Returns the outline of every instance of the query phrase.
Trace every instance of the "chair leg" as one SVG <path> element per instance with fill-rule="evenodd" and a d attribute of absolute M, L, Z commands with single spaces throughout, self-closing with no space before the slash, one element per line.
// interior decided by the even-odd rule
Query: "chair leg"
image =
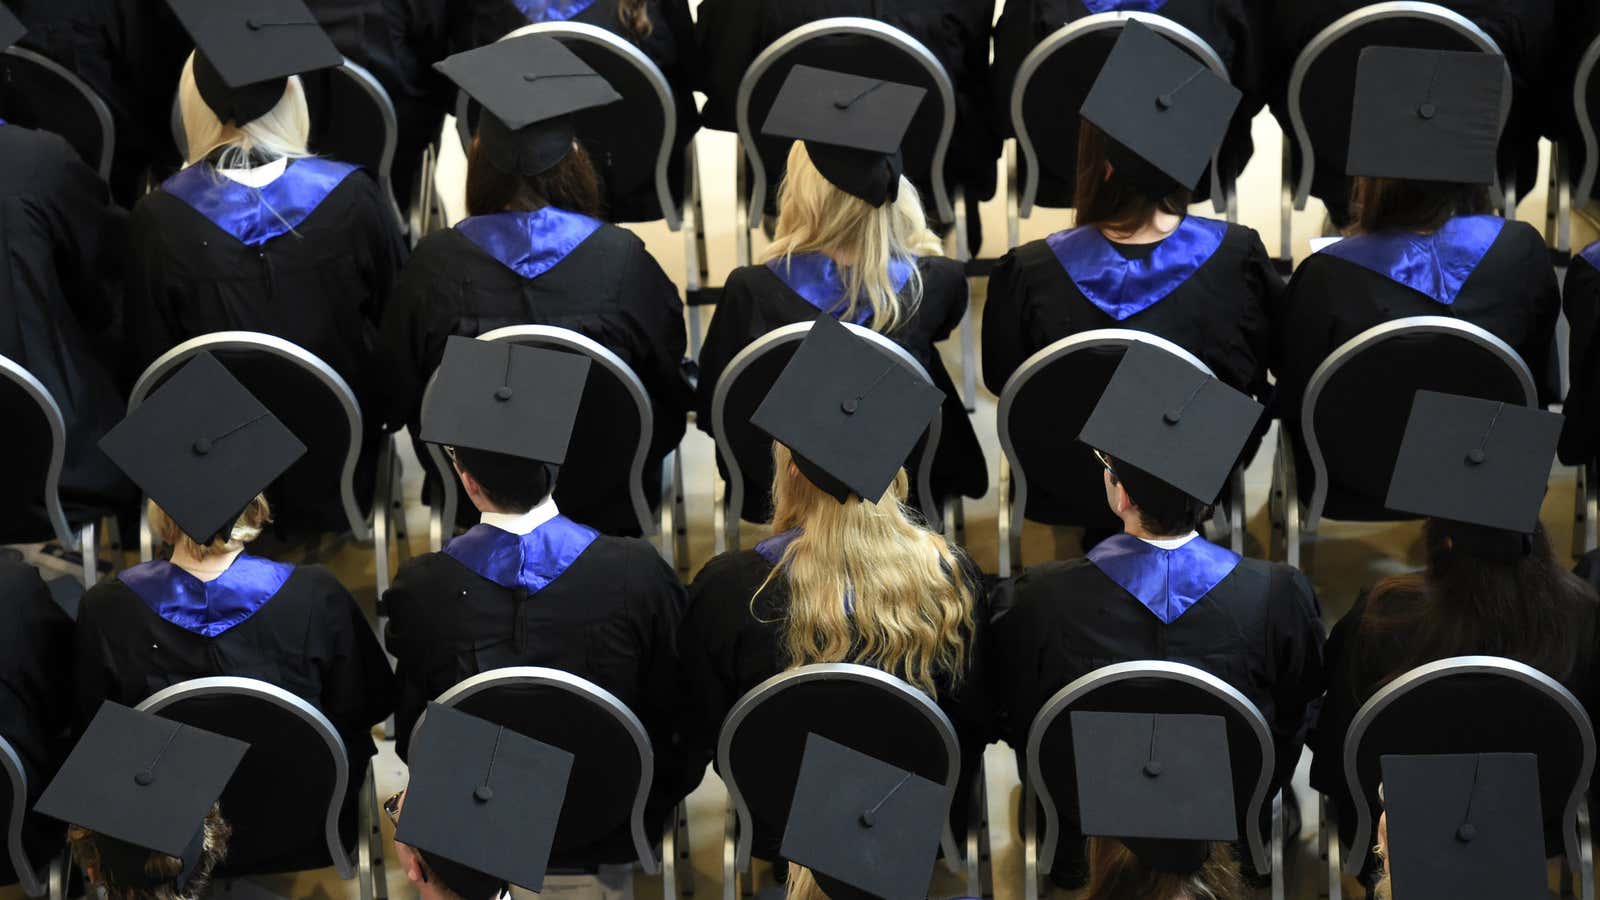
<path fill-rule="evenodd" d="M 734 900 L 739 891 L 738 881 L 737 850 L 738 822 L 737 815 L 730 801 L 725 816 L 722 881 L 723 885 L 723 900 Z"/>
<path fill-rule="evenodd" d="M 395 451 L 395 438 L 391 435 L 386 438 L 377 462 L 378 472 L 375 494 L 372 504 L 372 531 L 376 588 L 379 598 L 387 592 L 391 577 L 389 549 L 391 498 L 393 490 L 393 455 Z"/>
<path fill-rule="evenodd" d="M 1038 826 L 1035 799 L 1031 788 L 1025 780 L 1022 793 L 1023 813 L 1024 891 L 1024 900 L 1039 900 L 1042 885 L 1039 861 Z"/>
<path fill-rule="evenodd" d="M 98 539 L 96 523 L 91 521 L 82 526 L 79 533 L 79 548 L 81 559 L 81 576 L 83 584 L 86 590 L 94 585 L 98 580 Z"/>
<path fill-rule="evenodd" d="M 681 451 L 674 454 L 674 476 L 673 481 L 675 488 L 673 499 L 674 506 L 675 526 L 674 540 L 677 565 L 681 574 L 688 574 L 689 560 L 688 525 L 686 510 L 686 498 L 687 488 L 684 479 L 684 469 Z"/>
<path fill-rule="evenodd" d="M 1271 846 L 1270 844 L 1271 883 L 1271 900 L 1285 900 L 1285 879 L 1284 862 L 1285 852 L 1284 791 L 1293 789 L 1286 786 L 1273 798 Z"/>
<path fill-rule="evenodd" d="M 1336 824 L 1332 819 L 1327 798 L 1319 795 L 1319 805 L 1321 809 L 1321 826 L 1326 836 L 1327 880 L 1326 884 L 1327 896 L 1332 900 L 1343 900 L 1342 885 L 1342 850 Z"/>
<path fill-rule="evenodd" d="M 1282 155 L 1280 207 L 1280 258 L 1293 260 L 1292 235 L 1292 215 L 1294 208 L 1294 194 L 1292 146 L 1293 136 L 1285 132 L 1282 147 Z"/>
<path fill-rule="evenodd" d="M 1017 141 L 1013 139 L 1006 142 L 1006 179 L 1004 187 L 1004 197 L 1006 204 L 1007 226 L 1007 250 L 1015 249 L 1020 244 L 1020 231 L 1018 167 L 1018 148 Z"/>
<path fill-rule="evenodd" d="M 678 869 L 679 855 L 677 846 L 678 828 L 678 809 L 674 808 L 668 815 L 668 819 L 664 825 L 662 833 L 661 858 L 661 879 L 663 900 L 678 900 Z"/>
<path fill-rule="evenodd" d="M 357 869 L 360 900 L 375 900 L 372 831 L 378 828 L 375 821 L 376 813 L 375 781 L 369 764 L 360 794 L 358 820 L 357 859 Z"/>
<path fill-rule="evenodd" d="M 727 552 L 727 501 L 726 497 L 728 486 L 713 463 L 713 552 L 718 555 Z"/>
<path fill-rule="evenodd" d="M 661 475 L 662 491 L 660 496 L 656 498 L 658 507 L 657 538 L 659 542 L 658 550 L 669 566 L 676 570 L 678 561 L 675 557 L 677 527 L 673 517 L 677 510 L 676 495 L 678 488 L 673 479 L 679 469 L 674 464 L 678 451 L 672 451 L 662 460 Z"/>
<path fill-rule="evenodd" d="M 1002 453 L 999 465 L 997 530 L 998 574 L 1000 578 L 1010 578 L 1013 565 L 1020 567 L 1020 554 L 1014 555 L 1012 551 L 1011 520 L 1011 477 L 1009 459 Z"/>
<path fill-rule="evenodd" d="M 1586 798 L 1579 806 L 1577 825 L 1580 858 L 1578 875 L 1581 893 L 1581 900 L 1595 900 L 1596 894 L 1592 837 L 1590 823 L 1589 803 Z"/>
<path fill-rule="evenodd" d="M 693 897 L 696 887 L 696 879 L 692 861 L 692 850 L 688 814 L 686 803 L 681 803 L 676 807 L 674 827 L 677 831 L 676 847 L 678 856 L 679 876 L 679 889 L 682 896 Z"/>

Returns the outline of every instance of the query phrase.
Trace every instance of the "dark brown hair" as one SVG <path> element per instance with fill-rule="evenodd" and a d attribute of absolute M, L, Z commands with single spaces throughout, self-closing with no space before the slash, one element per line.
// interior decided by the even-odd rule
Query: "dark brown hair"
<path fill-rule="evenodd" d="M 1130 232 L 1141 228 L 1160 212 L 1183 216 L 1191 200 L 1191 192 L 1180 186 L 1164 197 L 1155 198 L 1114 167 L 1108 176 L 1106 169 L 1111 157 L 1111 141 L 1101 129 L 1086 121 L 1081 124 L 1074 200 L 1076 207 L 1076 226 L 1091 225 L 1114 232 Z"/>
<path fill-rule="evenodd" d="M 552 489 L 550 469 L 543 462 L 487 451 L 457 448 L 455 452 L 456 465 L 475 479 L 488 500 L 498 508 L 520 514 L 529 511 L 549 496 Z"/>
<path fill-rule="evenodd" d="M 1400 229 L 1424 232 L 1436 231 L 1454 216 L 1489 212 L 1491 208 L 1488 186 L 1443 182 L 1356 176 L 1351 185 L 1351 222 L 1348 233 L 1369 233 L 1387 229 Z"/>
<path fill-rule="evenodd" d="M 648 13 L 648 0 L 618 0 L 618 18 L 625 31 L 640 40 L 650 37 L 653 31 L 653 26 Z"/>
<path fill-rule="evenodd" d="M 469 152 L 466 189 L 467 213 L 472 216 L 486 215 L 505 211 L 532 211 L 548 206 L 599 218 L 603 211 L 598 177 L 588 155 L 581 145 L 574 145 L 572 152 L 553 168 L 535 177 L 507 173 L 495 167 L 481 148 L 480 142 L 475 140 Z"/>
<path fill-rule="evenodd" d="M 1109 838 L 1090 838 L 1089 845 L 1090 882 L 1084 900 L 1184 900 L 1203 897 L 1213 900 L 1242 900 L 1247 895 L 1227 844 L 1218 842 L 1211 845 L 1209 858 L 1198 872 L 1188 875 L 1158 872 L 1149 868 L 1121 841 Z"/>
<path fill-rule="evenodd" d="M 1211 515 L 1211 507 L 1193 498 L 1162 480 L 1121 460 L 1113 460 L 1112 483 L 1121 485 L 1137 509 L 1141 527 L 1152 536 L 1159 537 L 1180 536 L 1199 529 L 1200 525 Z"/>

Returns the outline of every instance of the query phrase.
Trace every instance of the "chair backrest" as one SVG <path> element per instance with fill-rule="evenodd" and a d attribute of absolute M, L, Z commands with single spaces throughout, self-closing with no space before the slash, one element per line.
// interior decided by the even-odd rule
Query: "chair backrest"
<path fill-rule="evenodd" d="M 580 112 L 574 116 L 577 135 L 593 161 L 607 196 L 623 198 L 654 186 L 660 213 L 670 229 L 676 231 L 682 223 L 678 195 L 668 174 L 678 129 L 677 108 L 672 88 L 658 66 L 636 45 L 611 31 L 582 22 L 551 21 L 526 25 L 507 34 L 501 41 L 532 34 L 555 38 L 606 79 L 624 99 L 606 106 Z M 459 92 L 456 103 L 457 130 L 463 147 L 470 147 L 480 108 L 465 92 Z"/>
<path fill-rule="evenodd" d="M 79 550 L 77 533 L 68 521 L 60 496 L 60 479 L 64 464 L 66 435 L 64 418 L 57 402 L 47 389 L 32 373 L 10 358 L 0 355 L 0 411 L 8 424 L 9 436 L 0 455 L 0 466 L 7 474 L 0 492 L 0 507 L 14 512 L 11 516 L 30 523 L 48 521 L 55 538 L 62 546 L 74 551 Z M 46 535 L 12 533 L 13 525 L 0 526 L 0 533 L 9 542 L 44 540 Z"/>
<path fill-rule="evenodd" d="M 583 848 L 627 823 L 639 859 L 651 873 L 657 860 L 645 827 L 645 806 L 654 775 L 654 754 L 649 738 L 639 718 L 614 695 L 586 679 L 564 671 L 540 667 L 512 667 L 488 671 L 462 681 L 439 696 L 437 702 L 572 753 L 574 759 L 551 853 L 552 865 L 558 865 L 565 850 Z M 417 722 L 417 732 L 426 727 L 426 714 Z"/>
<path fill-rule="evenodd" d="M 1600 120 L 1600 36 L 1596 36 L 1586 49 L 1580 60 L 1573 86 L 1572 100 L 1582 146 L 1582 167 L 1578 175 L 1573 196 L 1586 201 L 1593 193 L 1600 164 L 1600 139 L 1597 135 L 1597 124 Z"/>
<path fill-rule="evenodd" d="M 1018 214 L 1026 219 L 1035 205 L 1070 206 L 1075 185 L 1080 119 L 1078 113 L 1123 28 L 1130 21 L 1138 21 L 1190 54 L 1225 81 L 1232 77 L 1217 51 L 1190 29 L 1158 14 L 1134 11 L 1096 13 L 1064 25 L 1038 44 L 1021 62 L 1009 100 L 1010 122 L 1022 154 Z M 1213 198 L 1224 196 L 1217 165 L 1209 167 Z M 1045 182 L 1045 200 L 1040 200 L 1041 182 Z"/>
<path fill-rule="evenodd" d="M 268 860 L 302 858 L 310 869 L 332 864 L 344 880 L 354 876 L 353 851 L 341 840 L 339 823 L 351 776 L 344 743 L 327 717 L 305 700 L 275 685 L 249 678 L 221 676 L 184 681 L 157 692 L 139 704 L 137 709 L 250 743 L 250 748 L 218 801 L 233 831 L 226 862 L 220 867 L 219 876 L 230 877 L 261 873 Z"/>
<path fill-rule="evenodd" d="M 955 212 L 946 180 L 945 165 L 957 115 L 953 82 L 935 55 L 908 33 L 880 21 L 866 18 L 840 17 L 817 20 L 788 32 L 763 50 L 749 66 L 740 84 L 735 109 L 738 131 L 751 174 L 750 208 L 755 216 L 764 208 L 769 186 L 781 182 L 792 140 L 760 136 L 760 129 L 792 67 L 801 64 L 924 87 L 928 92 L 903 141 L 904 171 L 914 182 L 931 186 L 932 211 L 942 223 L 954 222 Z"/>
<path fill-rule="evenodd" d="M 749 421 L 812 327 L 812 322 L 801 322 L 777 328 L 751 342 L 730 361 L 715 386 L 711 407 L 711 425 L 716 441 L 718 462 L 726 478 L 730 528 L 736 529 L 740 513 L 754 522 L 771 520 L 770 488 L 773 476 L 772 440 Z M 931 484 L 934 453 L 939 444 L 943 415 L 942 408 L 934 417 L 923 437 L 918 441 L 906 463 L 912 483 L 913 501 L 918 505 L 929 527 L 942 531 L 941 499 L 934 496 Z M 924 381 L 933 383 L 923 366 L 902 347 L 879 333 L 851 323 L 844 323 L 847 328 Z"/>
<path fill-rule="evenodd" d="M 772 677 L 747 692 L 731 709 L 719 734 L 717 766 L 739 821 L 737 859 L 741 869 L 750 863 L 755 827 L 781 834 L 787 822 L 807 735 L 814 733 L 944 786 L 953 800 L 961 767 L 960 749 L 953 726 L 943 711 L 926 694 L 900 679 L 871 667 L 846 663 L 823 663 L 799 667 Z M 947 820 L 940 840 L 947 860 L 961 859 Z"/>
<path fill-rule="evenodd" d="M 72 146 L 85 164 L 97 170 L 103 181 L 109 179 L 115 147 L 115 129 L 109 106 L 82 79 L 66 68 L 36 52 L 13 46 L 0 51 L 0 117 L 13 123 L 58 134 Z"/>
<path fill-rule="evenodd" d="M 1365 330 L 1331 352 L 1308 380 L 1293 450 L 1311 466 L 1312 492 L 1307 507 L 1306 527 L 1313 530 L 1322 516 L 1360 520 L 1379 520 L 1414 517 L 1385 511 L 1384 505 L 1390 477 L 1417 390 L 1431 390 L 1536 407 L 1537 393 L 1532 373 L 1513 348 L 1481 327 L 1450 317 L 1421 316 L 1397 319 Z"/>
<path fill-rule="evenodd" d="M 998 438 L 1011 470 L 1015 488 L 1011 526 L 1013 535 L 1019 533 L 1025 518 L 1052 524 L 1120 529 L 1121 523 L 1106 506 L 1099 462 L 1077 438 L 1130 345 L 1141 342 L 1166 351 L 1210 375 L 1212 370 L 1187 350 L 1159 336 L 1128 329 L 1096 329 L 1058 340 L 1029 357 L 1010 377 L 1002 390 L 997 409 Z"/>
<path fill-rule="evenodd" d="M 1500 47 L 1479 26 L 1460 14 L 1437 4 L 1410 0 L 1391 0 L 1364 6 L 1337 19 L 1316 35 L 1299 54 L 1291 70 L 1287 98 L 1298 166 L 1293 198 L 1296 208 L 1302 207 L 1311 190 L 1313 175 L 1319 166 L 1341 174 L 1346 168 L 1357 65 L 1361 51 L 1370 45 L 1482 52 L 1504 57 Z M 1499 119 L 1502 131 L 1510 114 L 1512 99 L 1510 66 L 1505 67 L 1505 92 Z M 1317 109 L 1316 121 L 1308 122 L 1305 110 Z"/>
<path fill-rule="evenodd" d="M 24 841 L 24 825 L 30 812 L 28 807 L 29 793 L 26 771 L 17 752 L 8 741 L 0 736 L 0 768 L 5 774 L 0 780 L 0 809 L 4 809 L 7 816 L 5 827 L 6 856 L 0 866 L 0 885 L 17 884 L 28 896 L 37 897 L 43 895 L 48 888 L 48 877 L 35 867 Z"/>
<path fill-rule="evenodd" d="M 357 497 L 371 497 L 371 490 L 357 492 L 357 464 L 361 457 L 364 429 L 359 403 L 347 382 L 324 361 L 298 345 L 272 335 L 241 330 L 204 334 L 179 344 L 152 362 L 137 379 L 128 400 L 130 413 L 195 354 L 210 352 L 307 447 L 306 453 L 283 474 L 268 491 L 276 515 L 282 521 L 331 530 L 348 527 L 359 542 L 371 539 L 366 517 Z M 344 522 L 319 521 L 321 500 L 333 496 L 340 497 Z M 153 547 L 141 546 L 141 558 L 149 560 Z"/>
<path fill-rule="evenodd" d="M 603 531 L 617 530 L 600 510 L 617 509 L 619 493 L 625 496 L 641 535 L 652 535 L 659 528 L 644 490 L 644 469 L 653 434 L 654 414 L 650 399 L 638 375 L 611 350 L 575 331 L 548 325 L 516 325 L 495 329 L 476 338 L 485 341 L 502 341 L 587 356 L 592 363 L 568 447 L 566 462 L 561 466 L 554 497 L 565 515 Z M 439 477 L 443 496 L 442 522 L 452 528 L 462 492 L 453 469 L 437 446 L 429 445 L 429 453 Z M 435 376 L 431 377 L 423 398 L 424 415 L 428 409 Z"/>
<path fill-rule="evenodd" d="M 1360 872 L 1372 842 L 1373 811 L 1381 778 L 1381 756 L 1390 754 L 1531 753 L 1537 756 L 1542 809 L 1547 824 L 1559 820 L 1566 855 L 1573 868 L 1579 867 L 1578 812 L 1587 792 L 1594 763 L 1595 740 L 1590 720 L 1578 700 L 1553 678 L 1523 663 L 1492 656 L 1462 656 L 1427 663 L 1395 678 L 1365 702 L 1352 721 L 1343 748 L 1344 779 L 1356 811 L 1354 839 L 1346 860 L 1346 873 Z"/>
<path fill-rule="evenodd" d="M 1256 871 L 1266 873 L 1272 869 L 1261 827 L 1261 815 L 1276 763 L 1270 728 L 1259 710 L 1239 691 L 1216 676 L 1195 667 L 1170 661 L 1148 660 L 1113 664 L 1086 674 L 1054 694 L 1037 713 L 1030 728 L 1027 749 L 1027 782 L 1037 795 L 1045 813 L 1045 832 L 1039 855 L 1041 871 L 1049 873 L 1061 837 L 1060 809 L 1076 809 L 1076 765 L 1070 712 L 1075 711 L 1216 715 L 1226 722 L 1234 794 L 1240 833 L 1245 836 Z"/>

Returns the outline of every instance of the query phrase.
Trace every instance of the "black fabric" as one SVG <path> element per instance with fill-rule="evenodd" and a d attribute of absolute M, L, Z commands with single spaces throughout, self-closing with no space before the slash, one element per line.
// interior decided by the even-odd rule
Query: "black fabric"
<path fill-rule="evenodd" d="M 69 143 L 78 158 L 98 176 L 100 167 L 109 160 L 102 159 L 107 126 L 115 130 L 114 121 L 102 123 L 92 99 L 57 73 L 22 56 L 3 54 L 0 58 L 0 115 L 10 124 L 39 129 L 59 135 Z"/>
<path fill-rule="evenodd" d="M 1563 304 L 1570 329 L 1568 368 L 1570 383 L 1563 407 L 1565 422 L 1558 448 L 1559 461 L 1567 465 L 1582 465 L 1600 453 L 1600 359 L 1600 272 L 1582 256 L 1572 259 L 1563 286 Z"/>

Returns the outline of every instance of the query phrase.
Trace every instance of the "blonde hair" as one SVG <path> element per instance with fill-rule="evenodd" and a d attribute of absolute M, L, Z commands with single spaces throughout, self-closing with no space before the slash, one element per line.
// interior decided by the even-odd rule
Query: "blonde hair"
<path fill-rule="evenodd" d="M 264 494 L 258 494 L 245 508 L 233 525 L 227 537 L 219 537 L 203 545 L 180 529 L 167 513 L 153 500 L 148 502 L 150 528 L 161 540 L 175 548 L 181 548 L 194 559 L 201 560 L 213 555 L 221 555 L 239 550 L 259 536 L 264 526 L 272 521 L 270 508 Z"/>
<path fill-rule="evenodd" d="M 786 900 L 830 900 L 817 884 L 814 877 L 809 869 L 792 862 L 788 866 L 788 875 L 786 888 Z"/>
<path fill-rule="evenodd" d="M 67 840 L 74 860 L 83 871 L 94 873 L 94 887 L 104 900 L 195 900 L 209 894 L 214 868 L 226 858 L 232 827 L 221 815 L 219 804 L 213 803 L 204 820 L 201 856 L 180 892 L 175 882 L 183 873 L 183 860 L 154 851 L 147 854 L 141 874 L 145 879 L 162 883 L 155 887 L 122 885 L 121 879 L 135 880 L 134 873 L 116 872 L 107 868 L 99 842 L 111 840 L 77 825 L 68 825 Z"/>
<path fill-rule="evenodd" d="M 889 264 L 896 259 L 913 264 L 916 257 L 943 254 L 941 240 L 928 228 L 917 189 L 902 176 L 897 200 L 878 209 L 836 187 L 819 172 L 802 142 L 796 141 L 789 154 L 787 172 L 779 192 L 779 217 L 774 239 L 760 262 L 782 259 L 786 266 L 794 254 L 819 253 L 844 261 L 846 302 L 842 317 L 853 322 L 863 305 L 871 309 L 870 327 L 887 334 L 912 317 L 923 296 L 920 272 L 912 264 L 909 299 L 903 301 L 890 278 Z"/>
<path fill-rule="evenodd" d="M 1084 900 L 1245 900 L 1248 894 L 1227 843 L 1212 842 L 1207 860 L 1199 870 L 1189 875 L 1157 872 L 1148 868 L 1121 840 L 1095 837 L 1089 840 L 1090 882 L 1083 896 Z"/>
<path fill-rule="evenodd" d="M 909 482 L 903 468 L 883 498 L 869 502 L 853 497 L 841 504 L 792 468 L 792 452 L 775 443 L 774 531 L 803 530 L 788 546 L 761 590 L 781 576 L 787 582 L 790 598 L 784 639 L 790 666 L 821 662 L 852 661 L 884 669 L 937 697 L 936 674 L 947 673 L 957 682 L 962 677 L 968 653 L 966 643 L 973 630 L 972 597 L 957 557 L 944 540 L 917 524 L 903 504 Z"/>
<path fill-rule="evenodd" d="M 179 104 L 184 130 L 189 165 L 201 161 L 219 149 L 226 149 L 221 168 L 242 166 L 253 151 L 272 158 L 303 158 L 311 155 L 308 149 L 310 118 L 302 82 L 299 76 L 290 76 L 283 96 L 271 111 L 243 125 L 225 124 L 201 97 L 194 76 L 195 56 L 192 52 L 182 71 L 179 89 Z"/>

